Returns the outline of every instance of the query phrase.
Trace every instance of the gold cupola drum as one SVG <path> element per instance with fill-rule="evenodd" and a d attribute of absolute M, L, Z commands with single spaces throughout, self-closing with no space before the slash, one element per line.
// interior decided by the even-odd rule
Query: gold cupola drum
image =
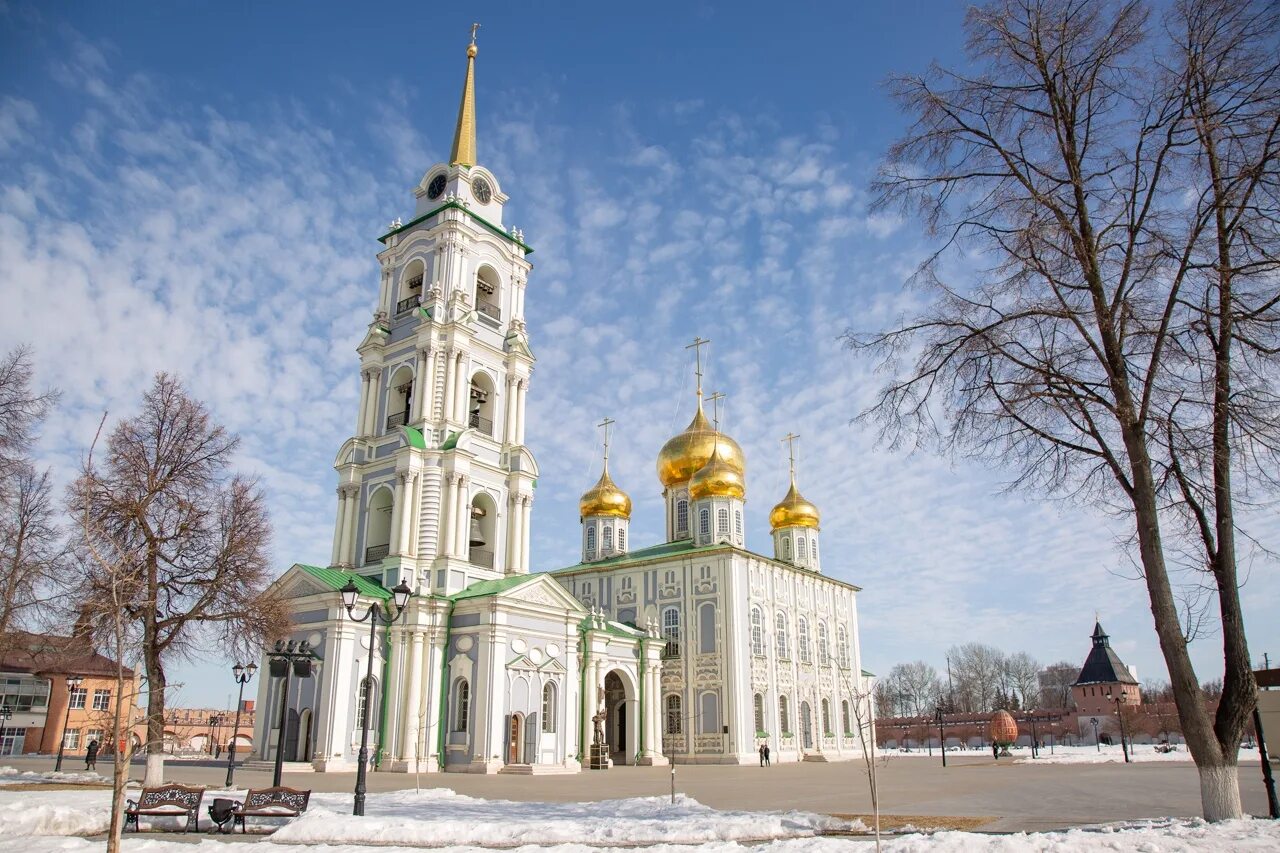
<path fill-rule="evenodd" d="M 802 527 L 818 530 L 820 526 L 820 513 L 816 506 L 800 494 L 793 479 L 786 495 L 772 510 L 769 517 L 772 531 L 793 527 Z"/>
<path fill-rule="evenodd" d="M 579 504 L 580 519 L 596 516 L 605 516 L 624 519 L 629 519 L 632 511 L 632 502 L 629 496 L 614 483 L 606 466 L 595 485 L 581 496 Z"/>
<path fill-rule="evenodd" d="M 602 472 L 595 485 L 582 495 L 579 502 L 579 511 L 582 528 L 583 562 L 590 562 L 621 556 L 627 553 L 628 526 L 632 510 L 632 502 L 628 494 L 615 484 L 609 473 L 609 452 L 610 428 L 614 422 L 611 418 L 605 418 L 599 426 L 604 430 Z"/>

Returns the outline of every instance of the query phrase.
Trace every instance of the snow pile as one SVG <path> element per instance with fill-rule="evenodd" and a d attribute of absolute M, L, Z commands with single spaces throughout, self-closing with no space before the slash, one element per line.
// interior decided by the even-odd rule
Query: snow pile
<path fill-rule="evenodd" d="M 0 789 L 0 838 L 9 838 L 40 835 L 46 836 L 91 834 L 105 832 L 109 825 L 110 805 L 110 790 L 71 790 L 6 792 Z"/>
<path fill-rule="evenodd" d="M 110 784 L 110 779 L 97 773 L 53 772 L 46 772 L 20 771 L 10 766 L 0 766 L 0 786 L 18 784 L 34 784 L 54 782 L 65 783 Z"/>
<path fill-rule="evenodd" d="M 309 811 L 274 833 L 272 841 L 291 843 L 373 844 L 382 845 L 474 845 L 506 847 L 532 843 L 545 845 L 575 842 L 597 846 L 761 840 L 812 836 L 821 831 L 854 828 L 845 820 L 803 812 L 719 811 L 703 805 L 686 796 L 677 795 L 674 805 L 665 797 L 635 798 L 583 803 L 516 802 L 465 797 L 445 788 L 420 791 L 399 791 L 369 796 L 364 818 L 350 815 L 350 795 L 313 795 Z"/>
<path fill-rule="evenodd" d="M 1125 762 L 1121 746 L 1103 744 L 1100 750 L 1095 746 L 1056 746 L 1052 753 L 1046 748 L 1039 749 L 1039 758 L 1032 758 L 1029 749 L 1025 748 L 1018 753 L 1017 763 L 1045 763 L 1060 764 Z M 1164 753 L 1156 751 L 1155 745 L 1140 744 L 1129 747 L 1131 761 L 1136 763 L 1157 762 L 1192 762 L 1192 758 L 1185 745 L 1178 745 L 1175 751 Z M 1241 748 L 1238 754 L 1238 761 L 1242 764 L 1258 762 L 1258 751 Z"/>

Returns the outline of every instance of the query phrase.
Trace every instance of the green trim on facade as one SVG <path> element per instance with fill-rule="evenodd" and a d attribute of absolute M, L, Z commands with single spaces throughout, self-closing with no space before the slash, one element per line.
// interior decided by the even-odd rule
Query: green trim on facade
<path fill-rule="evenodd" d="M 406 441 L 410 447 L 425 450 L 426 446 L 425 438 L 422 432 L 415 428 L 406 425 L 400 427 L 403 431 Z"/>
<path fill-rule="evenodd" d="M 875 677 L 874 673 L 871 672 L 864 669 L 861 672 L 862 677 Z"/>
<path fill-rule="evenodd" d="M 462 432 L 451 432 L 442 445 L 440 449 L 445 451 L 455 449 Z"/>
<path fill-rule="evenodd" d="M 429 219 L 450 208 L 462 211 L 484 227 L 522 248 L 526 254 L 531 254 L 535 251 L 529 246 L 477 214 L 459 202 L 451 201 L 426 213 L 390 231 L 377 239 L 384 245 L 390 237 L 401 233 Z"/>
<path fill-rule="evenodd" d="M 327 568 L 309 565 L 297 564 L 298 568 L 307 574 L 335 591 L 340 591 L 349 580 L 353 581 L 362 595 L 385 601 L 391 599 L 391 592 L 376 581 L 360 575 L 332 568 Z"/>
<path fill-rule="evenodd" d="M 476 582 L 450 597 L 452 601 L 456 602 L 475 598 L 486 597 L 502 593 L 538 578 L 537 574 L 509 576 L 497 579 Z"/>
<path fill-rule="evenodd" d="M 421 307 L 420 306 L 417 310 L 424 318 L 429 320 L 433 319 L 430 309 Z"/>

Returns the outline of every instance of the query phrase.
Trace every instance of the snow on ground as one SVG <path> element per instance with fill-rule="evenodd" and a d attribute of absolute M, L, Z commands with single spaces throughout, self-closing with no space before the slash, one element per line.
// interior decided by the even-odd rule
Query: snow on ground
<path fill-rule="evenodd" d="M 10 766 L 0 766 L 0 786 L 19 784 L 44 783 L 49 782 L 101 784 L 110 784 L 110 778 L 97 773 L 81 772 L 46 772 L 20 771 Z"/>
<path fill-rule="evenodd" d="M 1148 822 L 1047 833 L 1004 835 L 953 832 L 885 839 L 884 853 L 1094 853 L 1099 850 L 1114 853 L 1247 853 L 1280 849 L 1280 821 L 1246 820 L 1210 825 L 1199 821 L 1173 820 L 1161 822 Z M 664 843 L 641 848 L 650 853 L 866 853 L 870 848 L 867 841 L 841 838 L 797 838 L 750 846 L 733 841 L 711 841 L 693 846 Z M 192 841 L 129 835 L 124 842 L 125 853 L 293 853 L 296 847 L 264 841 L 256 843 L 206 840 Z M 0 853 L 100 853 L 102 840 L 61 837 L 16 838 L 7 833 L 0 837 Z M 526 845 L 509 849 L 522 853 L 627 853 L 636 847 L 600 847 L 576 842 L 543 846 Z M 371 853 L 371 848 L 338 844 L 310 844 L 310 853 Z M 434 846 L 436 853 L 462 853 L 480 848 L 463 846 Z M 407 853 L 418 848 L 379 846 L 375 853 Z"/>
<path fill-rule="evenodd" d="M 1099 747 L 1094 745 L 1056 745 L 1051 749 L 1047 746 L 1040 749 L 1038 758 L 1033 758 L 1029 747 L 1019 747 L 1011 749 L 1012 758 L 1019 763 L 1112 763 L 1124 761 L 1122 749 L 1119 745 L 1103 745 Z M 1192 757 L 1184 745 L 1178 745 L 1175 751 L 1167 753 L 1157 752 L 1153 744 L 1139 744 L 1130 747 L 1131 759 L 1135 762 L 1192 762 Z M 924 748 L 915 748 L 910 751 L 887 750 L 876 754 L 894 758 L 931 758 L 941 760 L 936 747 L 931 754 Z M 990 758 L 992 753 L 989 747 L 984 750 L 948 750 L 948 756 Z M 1258 753 L 1256 749 L 1241 748 L 1237 757 L 1241 764 L 1258 763 Z"/>

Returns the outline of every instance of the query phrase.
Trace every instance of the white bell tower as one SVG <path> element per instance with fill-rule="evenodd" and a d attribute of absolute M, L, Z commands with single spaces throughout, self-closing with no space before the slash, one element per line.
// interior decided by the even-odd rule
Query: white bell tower
<path fill-rule="evenodd" d="M 539 469 L 525 442 L 526 396 L 534 362 L 524 323 L 524 299 L 532 251 L 518 229 L 504 226 L 505 195 L 496 176 L 476 158 L 475 63 L 477 52 L 474 26 L 450 160 L 430 167 L 414 190 L 416 205 L 411 221 L 395 220 L 381 239 L 378 307 L 359 348 L 362 385 L 355 434 L 343 446 L 334 464 L 339 473 L 338 508 L 331 563 L 392 585 L 405 578 L 420 592 L 453 593 L 476 581 L 529 571 L 530 514 Z"/>

